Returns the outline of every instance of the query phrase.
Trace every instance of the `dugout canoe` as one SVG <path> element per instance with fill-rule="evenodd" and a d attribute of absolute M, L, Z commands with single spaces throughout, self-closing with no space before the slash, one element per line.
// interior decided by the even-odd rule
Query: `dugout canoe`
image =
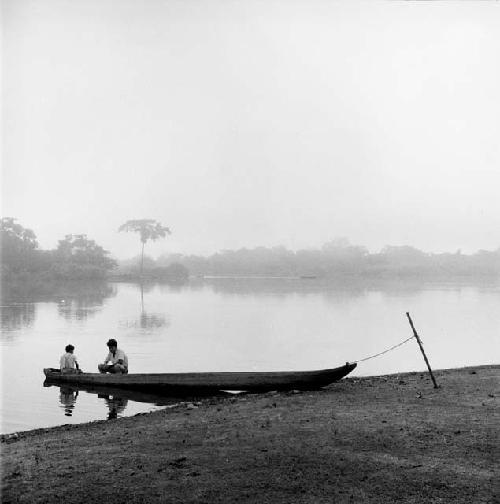
<path fill-rule="evenodd" d="M 347 375 L 356 367 L 356 363 L 348 363 L 338 368 L 309 371 L 251 372 L 214 372 L 143 374 L 107 374 L 95 373 L 63 374 L 58 369 L 48 368 L 43 369 L 47 382 L 80 385 L 97 385 L 134 390 L 144 390 L 157 393 L 186 392 L 208 393 L 223 390 L 238 390 L 260 392 L 275 390 L 306 390 L 320 388 L 339 380 Z"/>

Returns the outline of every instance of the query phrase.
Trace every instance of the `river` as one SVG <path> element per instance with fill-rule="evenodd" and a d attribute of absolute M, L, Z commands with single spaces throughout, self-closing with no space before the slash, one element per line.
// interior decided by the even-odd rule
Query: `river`
<path fill-rule="evenodd" d="M 2 365 L 1 433 L 5 433 L 70 423 L 78 423 L 150 411 L 179 400 L 175 398 L 126 397 L 121 394 L 96 394 L 56 387 L 44 387 L 43 367 L 56 367 L 66 344 L 72 343 L 82 369 L 94 372 L 107 353 L 106 340 L 114 337 L 129 357 L 130 372 L 186 372 L 195 371 L 302 370 L 335 367 L 349 361 L 357 361 L 393 346 L 412 335 L 405 313 L 409 311 L 425 346 L 431 364 L 434 369 L 496 363 L 500 361 L 500 287 L 499 283 L 443 284 L 432 285 L 415 282 L 368 282 L 357 281 L 329 282 L 316 279 L 279 278 L 211 278 L 192 280 L 184 285 L 153 284 L 144 286 L 124 283 L 111 283 L 47 286 L 19 289 L 3 289 L 0 348 Z M 352 376 L 385 374 L 426 369 L 416 341 L 412 340 L 397 349 L 359 364 Z"/>

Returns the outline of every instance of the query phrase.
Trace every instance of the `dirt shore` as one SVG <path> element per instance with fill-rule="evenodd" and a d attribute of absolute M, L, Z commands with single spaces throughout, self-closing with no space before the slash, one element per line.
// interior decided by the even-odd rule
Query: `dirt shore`
<path fill-rule="evenodd" d="M 427 374 L 416 373 L 366 378 L 349 378 L 320 391 L 273 393 L 202 400 L 198 403 L 182 403 L 161 411 L 129 418 L 37 430 L 2 436 L 2 503 L 75 503 L 110 502 L 115 503 L 315 503 L 496 503 L 500 501 L 500 365 L 436 371 L 439 388 L 435 390 Z"/>

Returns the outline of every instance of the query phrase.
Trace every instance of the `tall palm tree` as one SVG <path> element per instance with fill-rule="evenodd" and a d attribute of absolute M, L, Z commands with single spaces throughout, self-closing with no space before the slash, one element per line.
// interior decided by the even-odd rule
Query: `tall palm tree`
<path fill-rule="evenodd" d="M 143 274 L 144 252 L 144 247 L 147 241 L 155 241 L 161 238 L 165 238 L 167 234 L 172 234 L 169 228 L 162 225 L 158 222 L 152 219 L 140 219 L 138 220 L 129 220 L 127 221 L 119 227 L 118 231 L 132 232 L 136 232 L 140 234 L 140 240 L 142 244 L 141 259 L 141 265 L 140 274 L 142 279 Z"/>

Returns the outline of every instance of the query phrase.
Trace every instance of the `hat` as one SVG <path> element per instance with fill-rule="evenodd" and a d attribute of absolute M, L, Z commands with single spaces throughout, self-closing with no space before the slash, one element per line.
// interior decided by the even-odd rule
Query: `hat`
<path fill-rule="evenodd" d="M 117 341 L 114 339 L 109 339 L 107 343 L 108 348 L 109 347 L 113 346 L 117 346 Z"/>

